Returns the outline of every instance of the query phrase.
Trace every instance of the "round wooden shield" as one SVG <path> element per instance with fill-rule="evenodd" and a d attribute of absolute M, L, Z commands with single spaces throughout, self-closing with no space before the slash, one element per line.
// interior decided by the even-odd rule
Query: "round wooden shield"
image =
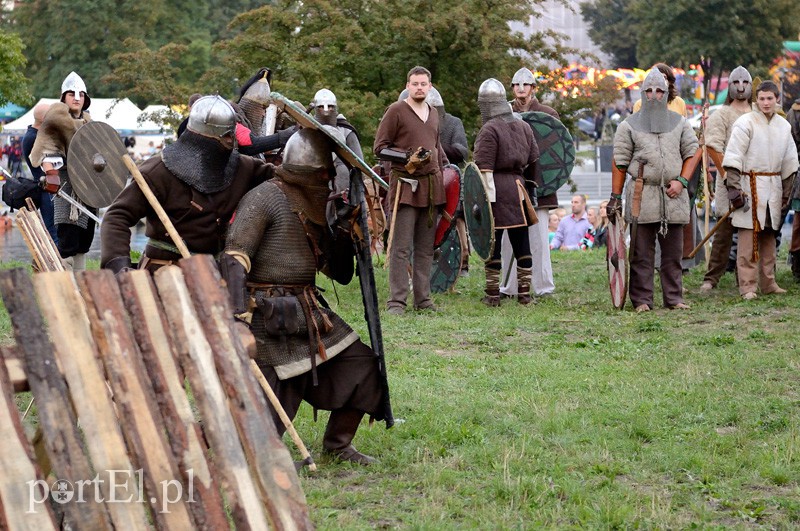
<path fill-rule="evenodd" d="M 542 197 L 556 193 L 558 189 L 566 183 L 570 176 L 575 163 L 576 157 L 572 136 L 562 122 L 546 113 L 540 112 L 525 112 L 520 115 L 531 127 L 540 152 L 539 167 L 541 174 L 536 176 L 538 186 L 536 190 L 537 197 Z"/>
<path fill-rule="evenodd" d="M 442 293 L 451 289 L 455 284 L 459 275 L 461 263 L 461 244 L 456 230 L 450 230 L 446 238 L 435 252 L 433 265 L 430 278 L 431 291 L 434 293 Z"/>
<path fill-rule="evenodd" d="M 129 172 L 123 161 L 123 157 L 127 152 L 116 130 L 107 123 L 94 121 L 85 124 L 77 130 L 68 147 L 67 167 L 71 184 L 75 193 L 85 205 L 95 208 L 103 208 L 109 206 L 125 186 L 129 177 Z"/>
<path fill-rule="evenodd" d="M 436 229 L 434 246 L 437 248 L 444 242 L 454 225 L 455 217 L 460 204 L 461 194 L 461 173 L 458 167 L 452 164 L 444 166 L 443 177 L 446 199 L 446 203 Z"/>
<path fill-rule="evenodd" d="M 491 205 L 488 199 L 485 187 L 478 168 L 474 163 L 469 163 L 465 168 L 463 175 L 463 192 L 464 214 L 469 236 L 475 251 L 482 259 L 487 260 L 491 257 L 494 244 L 494 223 Z"/>
<path fill-rule="evenodd" d="M 612 303 L 615 308 L 620 309 L 624 307 L 627 295 L 628 267 L 628 261 L 625 240 L 625 230 L 624 223 L 619 219 L 617 223 L 609 224 L 607 230 L 607 266 Z"/>

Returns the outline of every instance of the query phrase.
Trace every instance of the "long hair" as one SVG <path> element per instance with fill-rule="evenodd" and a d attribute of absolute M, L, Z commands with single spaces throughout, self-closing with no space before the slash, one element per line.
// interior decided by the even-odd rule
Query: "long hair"
<path fill-rule="evenodd" d="M 671 103 L 678 95 L 677 90 L 675 85 L 676 79 L 673 69 L 665 63 L 658 63 L 653 66 L 656 68 L 666 77 L 668 84 L 668 98 L 667 103 Z"/>

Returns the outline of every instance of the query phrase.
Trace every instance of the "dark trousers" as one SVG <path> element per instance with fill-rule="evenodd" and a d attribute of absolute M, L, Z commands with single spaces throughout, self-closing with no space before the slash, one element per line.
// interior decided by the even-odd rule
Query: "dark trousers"
<path fill-rule="evenodd" d="M 716 287 L 722 275 L 726 272 L 729 260 L 729 256 L 733 241 L 733 235 L 735 230 L 729 218 L 721 222 L 718 222 L 719 228 L 713 237 L 709 262 L 707 271 L 704 277 L 704 282 L 710 282 L 712 286 Z"/>
<path fill-rule="evenodd" d="M 497 263 L 497 268 L 500 269 L 503 231 L 507 231 L 513 252 L 513 256 L 517 261 L 517 267 L 526 268 L 531 268 L 532 263 L 531 256 L 530 242 L 527 226 L 519 227 L 505 229 L 495 229 L 495 241 L 492 255 L 490 261 Z"/>
<path fill-rule="evenodd" d="M 73 224 L 65 223 L 56 225 L 58 240 L 58 249 L 62 258 L 67 258 L 79 254 L 88 252 L 91 246 L 94 237 L 95 227 L 95 221 L 89 218 L 87 227 L 85 229 Z"/>
<path fill-rule="evenodd" d="M 634 257 L 630 265 L 629 295 L 634 308 L 644 304 L 653 307 L 654 291 L 655 243 L 657 239 L 661 248 L 661 261 L 659 273 L 662 287 L 663 303 L 665 307 L 671 307 L 683 303 L 682 284 L 682 269 L 681 264 L 683 241 L 683 229 L 681 225 L 670 224 L 666 235 L 662 236 L 658 234 L 660 223 L 638 224 L 636 240 L 631 242 L 631 246 L 635 246 Z"/>
<path fill-rule="evenodd" d="M 280 381 L 272 367 L 259 365 L 267 380 L 277 396 L 287 415 L 290 419 L 294 418 L 302 401 L 306 401 L 317 409 L 332 411 L 322 445 L 328 450 L 340 450 L 347 446 L 355 435 L 361 419 L 365 413 L 376 416 L 379 421 L 382 417 L 380 407 L 383 394 L 380 383 L 377 361 L 374 352 L 359 339 L 338 355 L 317 367 L 318 386 L 314 386 L 311 371 Z M 270 407 L 279 435 L 283 435 L 286 429 L 276 412 Z"/>

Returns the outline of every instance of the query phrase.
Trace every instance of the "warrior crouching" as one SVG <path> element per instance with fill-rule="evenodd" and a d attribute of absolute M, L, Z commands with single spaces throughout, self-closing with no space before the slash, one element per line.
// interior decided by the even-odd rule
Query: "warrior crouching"
<path fill-rule="evenodd" d="M 376 460 L 357 451 L 351 443 L 365 413 L 382 421 L 382 393 L 375 353 L 360 340 L 358 334 L 327 306 L 314 285 L 318 270 L 340 283 L 349 284 L 354 272 L 354 250 L 347 211 L 330 227 L 326 218 L 326 207 L 334 175 L 331 142 L 319 131 L 303 129 L 291 137 L 285 148 L 282 166 L 276 169 L 274 179 L 255 188 L 242 199 L 227 240 L 222 272 L 232 289 L 234 307 L 243 312 L 253 299 L 251 326 L 257 341 L 256 361 L 291 419 L 304 399 L 315 408 L 332 411 L 323 439 L 324 450 L 340 459 L 367 465 Z M 282 434 L 282 424 L 275 413 L 276 425 Z M 246 274 L 246 289 L 235 288 L 243 285 Z M 336 135 L 336 128 L 324 125 Z"/>

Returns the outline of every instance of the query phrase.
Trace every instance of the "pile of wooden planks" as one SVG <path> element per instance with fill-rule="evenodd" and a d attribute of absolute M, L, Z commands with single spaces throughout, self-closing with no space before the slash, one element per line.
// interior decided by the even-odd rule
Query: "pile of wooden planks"
<path fill-rule="evenodd" d="M 65 268 L 57 248 L 44 223 L 41 215 L 30 198 L 26 199 L 28 207 L 19 210 L 16 217 L 17 226 L 34 260 L 35 268 L 39 271 L 63 271 Z"/>
<path fill-rule="evenodd" d="M 69 271 L 39 273 L 32 277 L 23 269 L 0 271 L 0 293 L 10 315 L 17 347 L 0 349 L 0 441 L 0 529 L 54 529 L 65 523 L 84 529 L 269 529 L 303 529 L 311 527 L 304 496 L 290 454 L 276 432 L 265 398 L 250 368 L 249 360 L 235 329 L 226 292 L 211 256 L 199 255 L 158 271 L 154 277 L 145 271 L 132 271 L 115 277 L 109 270 L 89 271 L 74 275 Z M 36 401 L 44 455 L 37 455 L 23 432 L 13 393 L 28 386 Z M 192 412 L 191 399 L 199 413 L 200 422 Z"/>

